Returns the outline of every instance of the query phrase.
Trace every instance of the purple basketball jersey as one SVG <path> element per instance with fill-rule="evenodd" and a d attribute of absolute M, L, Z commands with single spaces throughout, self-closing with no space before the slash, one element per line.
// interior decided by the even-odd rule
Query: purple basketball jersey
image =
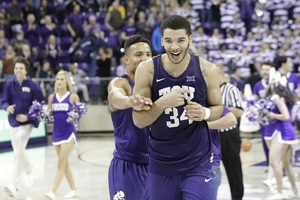
<path fill-rule="evenodd" d="M 67 142 L 71 139 L 72 135 L 74 139 L 76 142 L 76 130 L 74 125 L 70 123 L 67 122 L 68 114 L 67 114 L 69 111 L 72 104 L 70 102 L 70 97 L 71 93 L 67 92 L 63 97 L 59 98 L 58 93 L 55 94 L 53 100 L 52 105 L 52 109 L 54 120 L 54 124 L 53 128 L 52 137 L 53 144 L 58 144 L 66 142 Z"/>
<path fill-rule="evenodd" d="M 149 158 L 148 153 L 148 149 L 149 127 L 140 129 L 134 125 L 132 114 L 132 107 L 124 110 L 119 110 L 111 113 L 112 120 L 114 128 L 115 148 L 113 153 L 114 157 L 111 162 L 108 175 L 110 198 L 111 200 L 120 199 L 138 200 L 145 199 L 146 191 L 145 192 L 146 184 L 146 179 L 148 171 L 148 162 Z M 122 78 L 126 78 L 133 90 L 134 84 L 130 78 L 125 74 Z"/>
<path fill-rule="evenodd" d="M 183 106 L 172 108 L 167 108 L 151 126 L 149 156 L 149 171 L 154 174 L 163 175 L 176 175 L 197 172 L 202 170 L 211 169 L 211 158 L 212 154 L 211 149 L 211 139 L 206 120 L 200 121 L 190 121 L 185 115 L 185 110 Z M 152 85 L 152 101 L 154 102 L 160 97 L 172 91 L 181 88 L 189 89 L 190 93 L 186 94 L 186 98 L 203 106 L 206 106 L 206 94 L 207 86 L 200 69 L 199 58 L 191 55 L 190 63 L 185 71 L 178 77 L 174 77 L 167 73 L 163 66 L 160 55 L 153 58 L 154 68 L 154 73 Z"/>
<path fill-rule="evenodd" d="M 115 145 L 114 156 L 124 160 L 136 163 L 144 164 L 148 164 L 149 157 L 148 154 L 148 145 L 149 131 L 149 127 L 141 129 L 135 126 L 133 121 L 132 114 L 132 108 L 124 110 L 119 110 L 111 113 L 114 129 Z M 127 76 L 125 76 L 133 89 L 134 85 L 131 79 Z"/>

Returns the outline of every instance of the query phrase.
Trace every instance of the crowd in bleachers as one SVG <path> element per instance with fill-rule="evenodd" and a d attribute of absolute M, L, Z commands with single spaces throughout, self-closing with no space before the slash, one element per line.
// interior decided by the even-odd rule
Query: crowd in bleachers
<path fill-rule="evenodd" d="M 243 90 L 243 85 L 263 62 L 271 62 L 275 64 L 278 57 L 284 55 L 289 56 L 293 59 L 295 72 L 297 72 L 300 65 L 300 0 L 176 0 L 65 0 L 1 0 L 0 7 L 0 78 L 7 79 L 14 75 L 12 65 L 14 57 L 18 55 L 24 55 L 30 62 L 30 76 L 37 78 L 53 78 L 54 74 L 61 69 L 68 70 L 73 63 L 77 63 L 78 69 L 82 70 L 89 77 L 100 77 L 106 80 L 124 70 L 124 65 L 121 61 L 123 53 L 122 48 L 124 41 L 133 34 L 140 34 L 149 39 L 152 44 L 153 56 L 163 52 L 159 27 L 161 21 L 170 15 L 178 14 L 187 18 L 191 23 L 193 34 L 193 43 L 190 48 L 192 52 L 216 64 L 223 65 L 232 76 L 232 80 L 241 85 L 239 89 Z M 106 100 L 105 88 L 108 82 L 102 81 L 101 90 L 93 95 L 100 97 L 102 101 Z M 95 91 L 91 80 L 87 82 L 90 91 Z"/>

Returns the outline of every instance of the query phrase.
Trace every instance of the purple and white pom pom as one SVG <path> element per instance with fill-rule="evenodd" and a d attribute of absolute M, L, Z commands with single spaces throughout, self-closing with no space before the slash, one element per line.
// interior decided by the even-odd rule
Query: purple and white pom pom
<path fill-rule="evenodd" d="M 87 110 L 86 104 L 78 101 L 76 102 L 75 103 L 75 104 L 71 106 L 70 111 L 66 114 L 68 114 L 67 122 L 70 123 L 75 124 L 79 124 L 80 119 L 82 114 L 84 114 L 88 111 Z"/>
<path fill-rule="evenodd" d="M 250 96 L 248 97 L 244 97 L 244 99 L 242 101 L 242 106 L 244 110 L 252 106 L 253 106 L 256 101 L 255 97 L 254 96 Z"/>
<path fill-rule="evenodd" d="M 48 122 L 50 122 L 50 118 L 49 113 L 47 107 L 48 106 L 43 103 L 41 103 L 35 100 L 34 102 L 33 100 L 31 107 L 29 109 L 29 113 L 33 118 L 47 123 Z"/>
<path fill-rule="evenodd" d="M 267 117 L 267 113 L 274 108 L 274 102 L 268 99 L 260 99 L 255 102 L 254 102 L 253 106 L 249 107 L 249 110 L 246 112 L 246 116 L 249 121 L 257 121 L 261 124 L 264 125 L 268 125 L 269 123 L 273 123 L 273 120 L 272 120 Z"/>

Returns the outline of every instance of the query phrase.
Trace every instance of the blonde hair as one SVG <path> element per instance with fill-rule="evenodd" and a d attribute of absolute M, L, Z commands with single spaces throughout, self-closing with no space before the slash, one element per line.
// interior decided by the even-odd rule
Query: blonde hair
<path fill-rule="evenodd" d="M 63 70 L 59 71 L 56 75 L 56 77 L 59 75 L 64 75 L 65 79 L 66 77 L 67 89 L 68 91 L 72 92 L 72 86 L 70 76 L 68 72 Z M 55 84 L 55 93 L 59 91 L 58 90 Z"/>

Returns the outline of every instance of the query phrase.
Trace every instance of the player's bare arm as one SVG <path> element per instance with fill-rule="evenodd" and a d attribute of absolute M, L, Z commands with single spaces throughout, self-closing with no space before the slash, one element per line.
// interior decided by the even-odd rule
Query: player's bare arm
<path fill-rule="evenodd" d="M 233 113 L 231 112 L 228 113 L 222 117 L 218 119 L 213 121 L 209 121 L 207 122 L 209 129 L 223 129 L 231 127 L 235 125 L 237 125 L 237 120 Z"/>
<path fill-rule="evenodd" d="M 132 107 L 133 108 L 137 110 L 149 110 L 152 103 L 151 99 L 143 97 L 143 96 L 136 95 L 132 95 L 131 87 L 127 80 L 125 78 L 117 77 L 110 82 L 108 88 L 108 97 L 110 110 L 113 112 L 117 110 L 122 110 L 127 109 Z"/>
<path fill-rule="evenodd" d="M 161 97 L 154 102 L 150 110 L 146 111 L 136 111 L 136 109 L 133 113 L 133 118 L 134 122 L 137 127 L 142 128 L 151 124 L 164 112 L 165 108 L 170 107 L 175 107 L 184 105 L 185 94 L 190 92 L 186 89 L 178 89 L 180 90 L 173 91 Z M 151 91 L 153 76 L 153 63 L 152 59 L 150 59 L 142 63 L 141 63 L 137 69 L 135 76 L 135 87 L 133 93 L 135 95 L 140 95 L 151 99 Z"/>

